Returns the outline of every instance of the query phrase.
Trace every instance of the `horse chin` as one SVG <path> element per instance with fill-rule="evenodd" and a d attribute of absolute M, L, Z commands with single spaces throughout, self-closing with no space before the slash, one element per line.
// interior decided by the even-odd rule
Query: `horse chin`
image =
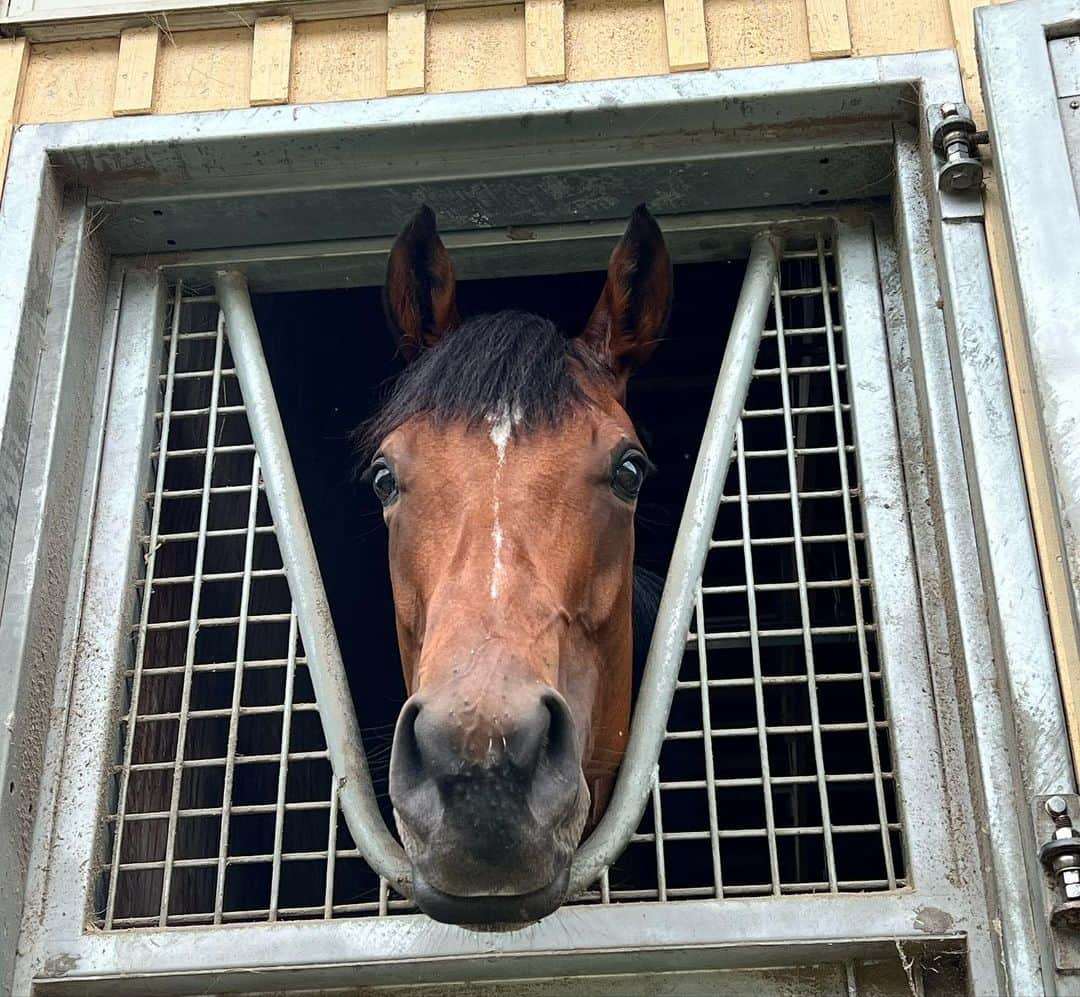
<path fill-rule="evenodd" d="M 564 868 L 550 884 L 532 892 L 518 895 L 492 895 L 463 897 L 445 893 L 430 885 L 419 871 L 414 870 L 414 897 L 421 910 L 434 920 L 459 926 L 467 930 L 492 932 L 520 930 L 554 912 L 566 900 L 569 883 L 570 865 L 568 861 Z"/>
<path fill-rule="evenodd" d="M 403 845 L 412 865 L 414 898 L 420 910 L 435 920 L 478 931 L 514 931 L 534 923 L 556 911 L 568 898 L 572 860 L 586 824 L 590 806 L 590 795 L 587 783 L 582 775 L 576 799 L 565 818 L 552 832 L 553 866 L 555 873 L 550 882 L 519 893 L 509 884 L 462 894 L 440 888 L 438 870 L 426 868 L 423 845 L 395 809 L 395 819 Z"/>

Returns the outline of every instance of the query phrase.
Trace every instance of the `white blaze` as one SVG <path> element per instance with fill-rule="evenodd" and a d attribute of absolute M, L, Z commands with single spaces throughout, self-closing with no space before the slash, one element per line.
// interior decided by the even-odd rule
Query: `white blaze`
<path fill-rule="evenodd" d="M 490 596 L 493 601 L 498 598 L 503 572 L 503 567 L 501 554 L 504 538 L 500 520 L 500 506 L 498 490 L 502 470 L 506 457 L 506 451 L 513 427 L 520 421 L 520 413 L 516 408 L 512 413 L 509 405 L 504 405 L 498 417 L 488 416 L 492 426 L 489 436 L 496 450 L 497 462 L 493 485 L 493 526 L 492 530 L 493 550 L 493 563 L 490 584 Z"/>

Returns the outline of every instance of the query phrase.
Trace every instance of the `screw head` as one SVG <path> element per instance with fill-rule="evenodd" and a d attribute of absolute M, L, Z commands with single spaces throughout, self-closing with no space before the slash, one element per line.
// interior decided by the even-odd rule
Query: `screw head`
<path fill-rule="evenodd" d="M 944 165 L 938 175 L 938 186 L 941 191 L 958 192 L 979 188 L 982 178 L 982 167 L 980 162 L 975 159 L 967 157 L 955 160 Z"/>
<path fill-rule="evenodd" d="M 1048 815 L 1052 818 L 1060 818 L 1068 815 L 1068 806 L 1066 801 L 1062 796 L 1055 795 L 1045 801 L 1044 807 Z"/>
<path fill-rule="evenodd" d="M 956 116 L 959 112 L 959 108 L 957 104 L 953 102 L 947 102 L 942 104 L 940 109 L 943 117 L 949 117 Z"/>

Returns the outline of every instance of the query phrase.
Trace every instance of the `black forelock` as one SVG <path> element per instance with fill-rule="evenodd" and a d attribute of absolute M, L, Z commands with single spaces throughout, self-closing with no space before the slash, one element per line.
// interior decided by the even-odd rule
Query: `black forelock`
<path fill-rule="evenodd" d="M 437 423 L 461 422 L 473 427 L 512 411 L 516 432 L 556 426 L 573 407 L 589 402 L 582 383 L 609 380 L 613 374 L 580 339 L 566 338 L 553 322 L 537 315 L 512 309 L 465 320 L 414 359 L 393 383 L 388 396 L 376 414 L 358 429 L 357 436 L 360 452 L 368 457 L 391 432 L 415 416 L 427 415 Z"/>

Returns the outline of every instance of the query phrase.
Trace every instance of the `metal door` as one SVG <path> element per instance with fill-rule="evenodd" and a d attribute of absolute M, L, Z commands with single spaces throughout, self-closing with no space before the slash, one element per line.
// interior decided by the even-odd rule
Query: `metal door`
<path fill-rule="evenodd" d="M 1022 321 L 1036 384 L 1042 431 L 1056 487 L 1062 539 L 1069 564 L 1074 614 L 1080 612 L 1080 396 L 1080 334 L 1077 327 L 1080 308 L 1080 6 L 1069 0 L 1027 0 L 976 10 L 976 41 L 996 172 L 1003 202 Z"/>

